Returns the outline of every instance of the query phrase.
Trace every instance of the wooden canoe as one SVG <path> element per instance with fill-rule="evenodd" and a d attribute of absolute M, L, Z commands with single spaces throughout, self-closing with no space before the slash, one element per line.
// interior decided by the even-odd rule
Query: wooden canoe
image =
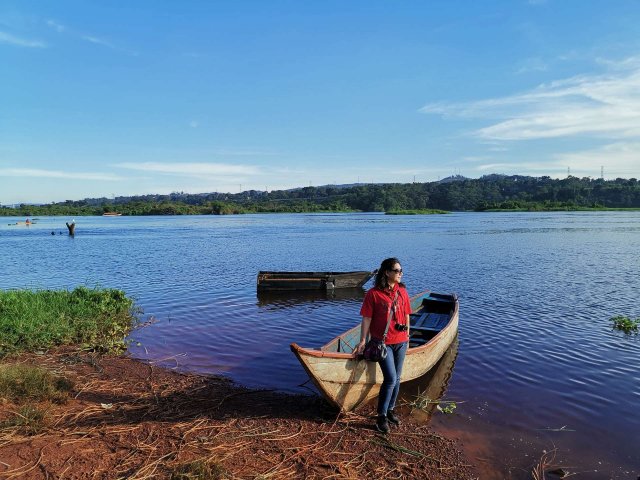
<path fill-rule="evenodd" d="M 292 342 L 291 348 L 316 386 L 328 401 L 344 412 L 352 410 L 369 400 L 377 396 L 383 379 L 382 373 L 377 363 L 358 359 L 353 351 L 360 340 L 361 323 L 338 336 L 319 349 L 303 348 Z M 458 328 L 458 300 L 456 294 L 443 294 L 424 292 L 411 299 L 412 311 L 411 317 L 410 342 L 402 372 L 401 382 L 418 378 L 427 373 L 438 361 L 449 347 L 456 336 Z"/>
<path fill-rule="evenodd" d="M 285 272 L 259 271 L 257 279 L 257 287 L 259 291 L 313 290 L 323 290 L 328 291 L 341 288 L 361 288 L 377 271 L 326 272 Z"/>

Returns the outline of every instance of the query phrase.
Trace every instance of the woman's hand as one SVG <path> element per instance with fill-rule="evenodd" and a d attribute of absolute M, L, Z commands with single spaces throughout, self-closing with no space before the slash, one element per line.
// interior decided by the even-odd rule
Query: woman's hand
<path fill-rule="evenodd" d="M 361 339 L 359 343 L 356 347 L 355 352 L 356 356 L 362 355 L 370 329 L 371 317 L 364 317 L 363 315 L 361 326 Z"/>

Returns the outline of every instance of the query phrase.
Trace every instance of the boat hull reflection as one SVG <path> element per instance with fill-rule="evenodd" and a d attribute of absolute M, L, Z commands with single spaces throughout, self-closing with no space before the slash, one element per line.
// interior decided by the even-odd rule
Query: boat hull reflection
<path fill-rule="evenodd" d="M 257 297 L 257 302 L 258 306 L 276 309 L 286 308 L 292 306 L 318 302 L 355 300 L 362 301 L 366 292 L 364 289 L 360 288 L 347 288 L 328 291 L 300 291 L 278 292 L 258 292 Z"/>
<path fill-rule="evenodd" d="M 415 379 L 402 384 L 399 396 L 399 404 L 411 411 L 411 416 L 421 422 L 429 422 L 437 408 L 437 401 L 443 398 L 447 390 L 449 382 L 452 376 L 459 345 L 457 334 L 450 346 L 436 365 L 431 370 L 421 377 Z M 418 398 L 427 398 L 433 402 L 422 408 L 411 408 L 410 405 Z"/>

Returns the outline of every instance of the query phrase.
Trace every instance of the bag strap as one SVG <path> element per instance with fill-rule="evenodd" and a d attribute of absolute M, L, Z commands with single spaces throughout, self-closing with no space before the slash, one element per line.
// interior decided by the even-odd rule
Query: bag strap
<path fill-rule="evenodd" d="M 395 308 L 399 292 L 398 288 L 396 291 L 395 296 L 390 308 L 388 316 L 387 322 L 382 340 L 384 344 L 386 339 L 388 332 L 391 320 L 392 317 L 395 312 Z"/>

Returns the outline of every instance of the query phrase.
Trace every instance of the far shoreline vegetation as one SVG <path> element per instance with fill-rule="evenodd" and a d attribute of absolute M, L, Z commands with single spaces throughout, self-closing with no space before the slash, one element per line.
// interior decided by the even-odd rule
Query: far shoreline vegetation
<path fill-rule="evenodd" d="M 421 215 L 442 214 L 446 214 L 450 213 L 449 211 L 434 209 L 410 209 L 408 210 L 396 210 L 386 211 L 385 214 L 390 215 Z"/>
<path fill-rule="evenodd" d="M 591 211 L 640 210 L 640 183 L 635 178 L 610 180 L 572 177 L 557 180 L 546 177 L 488 175 L 477 179 L 470 179 L 460 176 L 450 177 L 437 182 L 401 184 L 397 183 L 379 184 L 331 185 L 266 192 L 251 190 L 235 194 L 225 193 L 212 193 L 192 194 L 177 192 L 166 195 L 151 195 L 73 200 L 41 205 L 23 204 L 16 206 L 0 206 L 0 216 L 94 216 L 112 212 L 127 216 L 162 215 L 222 215 L 264 213 L 323 213 L 384 212 L 388 214 L 439 214 L 454 211 L 497 212 L 534 211 Z"/>

